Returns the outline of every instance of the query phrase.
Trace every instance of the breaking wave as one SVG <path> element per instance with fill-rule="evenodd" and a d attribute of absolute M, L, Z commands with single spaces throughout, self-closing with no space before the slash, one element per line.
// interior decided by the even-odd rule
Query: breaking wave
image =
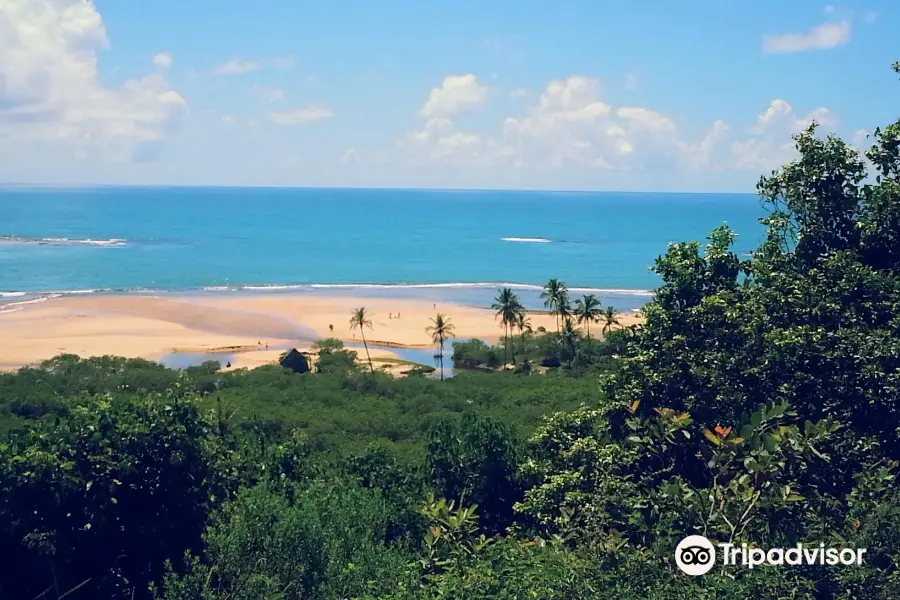
<path fill-rule="evenodd" d="M 504 237 L 500 240 L 508 242 L 531 243 L 550 243 L 552 240 L 544 238 L 537 238 L 515 237 Z"/>
<path fill-rule="evenodd" d="M 0 236 L 0 243 L 29 244 L 35 245 L 58 246 L 83 246 L 106 247 L 121 247 L 127 245 L 127 240 L 118 238 L 100 239 L 85 238 L 83 239 L 60 237 L 33 238 L 14 236 Z"/>

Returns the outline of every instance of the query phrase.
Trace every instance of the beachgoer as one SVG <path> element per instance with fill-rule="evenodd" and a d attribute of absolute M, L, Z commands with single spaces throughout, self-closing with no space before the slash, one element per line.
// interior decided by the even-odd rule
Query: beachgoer
<path fill-rule="evenodd" d="M 334 327 L 333 324 L 329 324 L 329 328 L 332 333 L 334 331 Z"/>
<path fill-rule="evenodd" d="M 231 361 L 227 362 L 226 367 L 227 368 L 231 368 L 231 363 L 229 362 Z"/>

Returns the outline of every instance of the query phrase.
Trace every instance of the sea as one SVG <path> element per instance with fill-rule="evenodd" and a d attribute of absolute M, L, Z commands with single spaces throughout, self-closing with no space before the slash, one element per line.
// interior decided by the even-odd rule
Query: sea
<path fill-rule="evenodd" d="M 590 292 L 619 310 L 634 310 L 649 301 L 660 280 L 650 268 L 670 243 L 705 239 L 708 232 L 725 222 L 738 233 L 735 250 L 746 255 L 764 238 L 759 220 L 766 212 L 755 194 L 586 192 L 192 187 L 87 187 L 73 188 L 10 186 L 0 188 L 0 311 L 12 311 L 50 297 L 77 294 L 246 294 L 250 293 L 337 294 L 423 298 L 488 307 L 500 287 L 512 287 L 527 308 L 541 308 L 540 287 L 551 277 L 565 282 L 574 296 Z"/>

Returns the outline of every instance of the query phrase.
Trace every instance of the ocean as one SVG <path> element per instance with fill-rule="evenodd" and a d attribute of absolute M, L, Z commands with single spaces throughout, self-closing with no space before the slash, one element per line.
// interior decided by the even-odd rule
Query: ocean
<path fill-rule="evenodd" d="M 107 187 L 80 188 L 0 187 L 0 310 L 11 310 L 18 304 L 57 294 L 114 293 L 194 294 L 271 293 L 359 294 L 426 298 L 487 306 L 500 286 L 514 287 L 528 308 L 538 308 L 540 286 L 553 276 L 565 282 L 574 294 L 593 293 L 622 311 L 646 304 L 660 279 L 648 269 L 672 241 L 704 240 L 709 231 L 726 221 L 738 234 L 736 251 L 746 254 L 762 240 L 764 231 L 758 220 L 765 212 L 755 194 L 594 193 L 582 192 L 268 188 Z"/>

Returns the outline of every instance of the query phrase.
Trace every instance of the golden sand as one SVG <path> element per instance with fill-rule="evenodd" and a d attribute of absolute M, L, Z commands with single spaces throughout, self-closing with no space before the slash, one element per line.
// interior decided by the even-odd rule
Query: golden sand
<path fill-rule="evenodd" d="M 361 341 L 361 332 L 351 330 L 349 322 L 353 309 L 364 306 L 372 322 L 372 328 L 364 331 L 374 358 L 396 358 L 389 348 L 427 348 L 433 346 L 427 327 L 438 311 L 449 317 L 458 338 L 479 338 L 493 344 L 504 332 L 491 310 L 425 300 L 264 294 L 232 296 L 86 296 L 57 298 L 23 306 L 21 310 L 0 314 L 0 369 L 18 368 L 64 353 L 88 356 L 113 355 L 157 360 L 174 352 L 216 352 L 234 354 L 233 368 L 252 367 L 275 362 L 281 350 L 267 350 L 266 345 L 276 348 L 293 347 L 307 350 L 316 339 L 335 337 L 350 342 Z M 547 314 L 530 314 L 532 328 L 555 329 L 555 318 Z M 637 314 L 629 313 L 618 316 L 622 326 L 641 321 Z"/>

